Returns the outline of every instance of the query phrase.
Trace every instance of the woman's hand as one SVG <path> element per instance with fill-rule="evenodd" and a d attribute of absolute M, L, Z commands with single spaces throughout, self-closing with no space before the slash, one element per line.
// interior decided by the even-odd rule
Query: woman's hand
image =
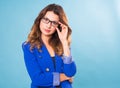
<path fill-rule="evenodd" d="M 61 32 L 58 28 L 56 28 L 59 38 L 62 43 L 63 45 L 65 40 L 66 42 L 67 40 L 68 28 L 68 27 L 60 22 L 59 23 L 61 28 Z"/>
<path fill-rule="evenodd" d="M 71 83 L 73 82 L 73 78 L 72 76 L 69 80 L 70 84 Z"/>
<path fill-rule="evenodd" d="M 56 29 L 60 40 L 63 46 L 64 55 L 66 56 L 70 56 L 70 52 L 67 38 L 68 32 L 68 26 L 65 25 L 60 22 L 59 23 L 61 28 L 61 32 L 57 27 Z"/>
<path fill-rule="evenodd" d="M 71 83 L 73 82 L 73 78 L 71 77 L 67 77 L 65 74 L 61 73 L 60 76 L 60 82 L 67 80 Z"/>

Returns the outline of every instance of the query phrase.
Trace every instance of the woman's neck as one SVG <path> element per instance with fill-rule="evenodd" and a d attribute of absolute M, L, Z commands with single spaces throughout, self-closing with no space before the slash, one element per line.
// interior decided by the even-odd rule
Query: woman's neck
<path fill-rule="evenodd" d="M 42 40 L 45 45 L 49 45 L 49 40 L 51 36 L 49 36 L 41 35 Z"/>
<path fill-rule="evenodd" d="M 46 36 L 42 35 L 41 37 L 43 42 L 45 45 L 51 57 L 54 57 L 55 55 L 53 48 L 49 45 L 49 38 L 50 40 L 51 36 Z"/>

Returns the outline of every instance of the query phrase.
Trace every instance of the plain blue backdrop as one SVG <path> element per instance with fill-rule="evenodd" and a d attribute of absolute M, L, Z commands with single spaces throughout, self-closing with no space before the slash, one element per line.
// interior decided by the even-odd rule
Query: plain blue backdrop
<path fill-rule="evenodd" d="M 77 73 L 75 77 L 74 76 L 73 88 L 120 88 L 120 0 L 76 0 L 74 1 L 66 0 L 15 0 L 0 0 L 0 88 L 30 88 L 30 82 L 31 82 L 25 67 L 22 49 L 21 46 L 22 42 L 24 42 L 27 38 L 27 36 L 30 31 L 34 21 L 40 11 L 47 5 L 51 3 L 56 3 L 62 5 L 68 17 L 69 23 L 71 27 L 73 32 L 72 35 L 72 54 L 76 63 L 77 67 Z"/>

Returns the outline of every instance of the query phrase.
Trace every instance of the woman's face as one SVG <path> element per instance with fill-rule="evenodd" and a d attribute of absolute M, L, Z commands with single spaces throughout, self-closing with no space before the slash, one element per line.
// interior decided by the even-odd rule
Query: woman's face
<path fill-rule="evenodd" d="M 53 34 L 56 30 L 56 27 L 58 27 L 59 18 L 58 15 L 57 15 L 52 11 L 48 11 L 45 15 L 41 20 L 40 25 L 40 30 L 42 33 L 42 35 L 49 36 Z"/>

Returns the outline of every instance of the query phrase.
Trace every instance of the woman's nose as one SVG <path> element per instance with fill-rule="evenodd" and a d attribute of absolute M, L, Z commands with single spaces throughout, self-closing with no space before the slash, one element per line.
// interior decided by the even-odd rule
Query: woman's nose
<path fill-rule="evenodd" d="M 50 21 L 47 25 L 48 29 L 49 28 L 53 25 L 52 24 Z"/>

